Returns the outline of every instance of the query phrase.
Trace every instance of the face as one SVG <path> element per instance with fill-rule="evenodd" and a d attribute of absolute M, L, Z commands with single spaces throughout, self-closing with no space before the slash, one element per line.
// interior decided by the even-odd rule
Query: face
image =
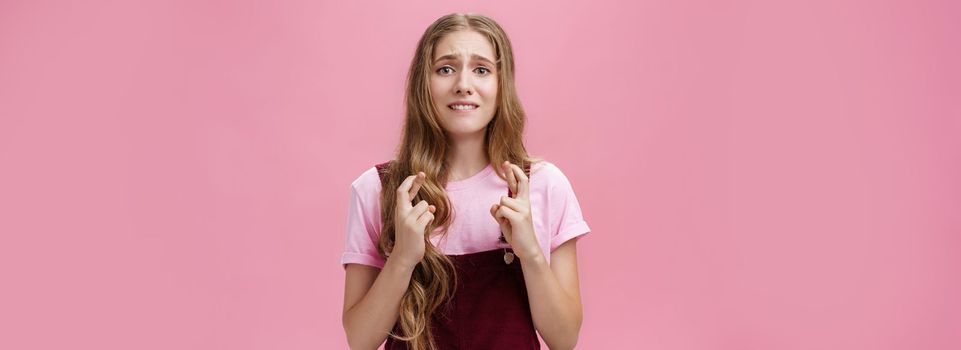
<path fill-rule="evenodd" d="M 430 89 L 435 107 L 440 113 L 440 124 L 451 137 L 459 137 L 483 134 L 487 125 L 491 120 L 496 110 L 497 82 L 496 66 L 493 62 L 495 58 L 493 46 L 482 34 L 472 31 L 457 31 L 444 36 L 436 45 L 431 68 Z"/>

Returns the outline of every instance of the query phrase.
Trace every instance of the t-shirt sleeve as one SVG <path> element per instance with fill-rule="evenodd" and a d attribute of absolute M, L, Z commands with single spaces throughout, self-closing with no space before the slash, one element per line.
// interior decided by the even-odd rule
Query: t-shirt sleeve
<path fill-rule="evenodd" d="M 552 235 L 551 240 L 550 250 L 553 251 L 568 240 L 581 237 L 591 231 L 584 219 L 577 199 L 571 184 L 565 175 L 556 166 L 548 165 L 547 173 L 550 177 L 549 200 L 549 206 Z"/>
<path fill-rule="evenodd" d="M 382 269 L 386 262 L 377 252 L 377 243 L 379 239 L 381 223 L 379 203 L 379 177 L 374 179 L 377 181 L 376 186 L 370 178 L 370 170 L 351 184 L 348 212 L 345 247 L 341 260 L 342 266 L 346 269 L 346 264 L 353 263 L 368 265 Z M 373 175 L 377 176 L 375 169 Z"/>

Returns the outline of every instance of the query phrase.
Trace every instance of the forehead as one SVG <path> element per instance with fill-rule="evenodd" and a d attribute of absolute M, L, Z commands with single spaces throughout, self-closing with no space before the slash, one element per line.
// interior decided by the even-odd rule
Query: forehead
<path fill-rule="evenodd" d="M 457 31 L 442 37 L 435 47 L 433 58 L 435 61 L 444 56 L 452 56 L 462 60 L 467 59 L 476 55 L 487 59 L 493 61 L 495 58 L 493 46 L 485 36 L 479 33 L 472 31 Z"/>

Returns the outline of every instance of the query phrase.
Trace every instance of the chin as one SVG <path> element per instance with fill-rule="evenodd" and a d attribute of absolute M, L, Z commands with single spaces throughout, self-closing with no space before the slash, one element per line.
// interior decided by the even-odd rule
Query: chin
<path fill-rule="evenodd" d="M 486 130 L 486 125 L 463 125 L 465 124 L 453 125 L 448 124 L 446 125 L 442 125 L 447 133 L 451 135 L 462 136 L 471 135 L 479 133 L 483 134 Z"/>
<path fill-rule="evenodd" d="M 486 131 L 484 127 L 479 128 L 448 128 L 446 131 L 448 134 L 462 136 L 477 134 L 479 133 L 482 134 Z"/>

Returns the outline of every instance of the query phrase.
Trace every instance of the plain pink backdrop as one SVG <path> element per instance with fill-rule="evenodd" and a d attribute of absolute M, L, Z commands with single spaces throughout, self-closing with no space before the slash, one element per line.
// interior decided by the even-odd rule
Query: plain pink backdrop
<path fill-rule="evenodd" d="M 437 17 L 455 11 L 480 12 L 498 20 L 512 37 L 518 65 L 517 85 L 529 117 L 528 150 L 557 164 L 571 180 L 593 233 L 578 246 L 585 316 L 579 349 L 961 349 L 961 25 L 958 1 L 791 1 L 474 2 L 158 1 L 4 1 L 0 4 L 0 349 L 346 349 L 340 321 L 344 272 L 338 261 L 343 245 L 349 183 L 365 169 L 392 156 L 400 129 L 404 76 L 419 35 Z"/>

